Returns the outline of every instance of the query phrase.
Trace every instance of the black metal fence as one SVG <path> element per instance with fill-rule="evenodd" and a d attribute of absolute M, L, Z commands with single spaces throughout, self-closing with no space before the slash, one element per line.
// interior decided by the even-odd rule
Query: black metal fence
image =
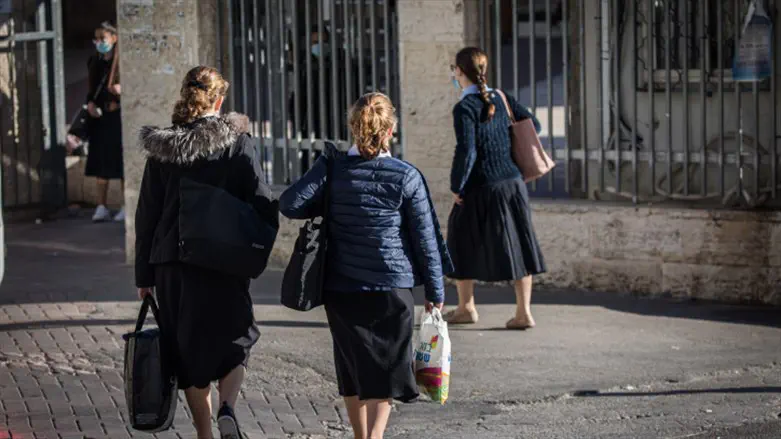
<path fill-rule="evenodd" d="M 55 209 L 64 205 L 66 197 L 64 151 L 60 146 L 64 136 L 63 130 L 57 127 L 64 127 L 64 85 L 62 79 L 62 61 L 60 1 L 56 0 L 5 2 L 5 7 L 0 13 L 0 149 L 2 183 L 2 206 L 7 210 L 43 207 Z"/>
<path fill-rule="evenodd" d="M 494 83 L 533 109 L 544 126 L 542 140 L 560 166 L 531 188 L 536 196 L 626 200 L 636 203 L 679 201 L 691 205 L 742 207 L 776 206 L 778 198 L 778 91 L 776 87 L 778 9 L 776 0 L 763 0 L 763 5 L 776 25 L 772 33 L 772 70 L 768 79 L 752 82 L 736 82 L 731 70 L 752 0 L 485 0 L 480 11 L 483 32 L 481 42 L 491 55 Z"/>
<path fill-rule="evenodd" d="M 223 67 L 232 85 L 227 103 L 229 108 L 247 114 L 252 122 L 253 135 L 257 139 L 269 183 L 286 184 L 296 179 L 305 172 L 322 149 L 325 140 L 333 141 L 344 148 L 350 143 L 350 134 L 345 126 L 348 107 L 362 94 L 376 90 L 387 94 L 398 104 L 398 57 L 395 1 L 389 0 L 230 0 L 222 12 L 228 16 L 218 17 L 218 33 L 229 40 L 220 47 L 228 52 L 219 55 L 228 65 Z M 399 155 L 403 152 L 400 144 L 396 143 L 394 153 Z"/>

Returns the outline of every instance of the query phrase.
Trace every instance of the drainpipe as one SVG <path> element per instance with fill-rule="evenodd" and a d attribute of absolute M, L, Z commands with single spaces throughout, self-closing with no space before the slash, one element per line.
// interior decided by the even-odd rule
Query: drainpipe
<path fill-rule="evenodd" d="M 611 93 L 612 86 L 611 77 L 612 68 L 611 67 L 612 56 L 611 52 L 610 13 L 610 0 L 600 0 L 601 34 L 601 49 L 600 47 L 602 67 L 601 70 L 602 74 L 601 83 L 603 84 L 602 91 L 602 107 L 601 112 L 602 130 L 603 136 L 602 141 L 602 145 L 607 145 L 610 137 L 611 129 L 611 124 L 610 103 L 612 98 Z M 619 41 L 614 43 L 618 45 Z"/>

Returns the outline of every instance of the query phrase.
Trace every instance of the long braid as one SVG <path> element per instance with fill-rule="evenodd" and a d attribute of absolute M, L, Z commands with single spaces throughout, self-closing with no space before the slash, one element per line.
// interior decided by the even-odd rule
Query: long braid
<path fill-rule="evenodd" d="M 485 120 L 491 120 L 495 114 L 496 108 L 487 89 L 487 70 L 488 58 L 485 52 L 478 48 L 474 47 L 468 47 L 460 51 L 456 56 L 456 65 L 467 78 L 478 87 L 481 99 L 485 105 Z"/>
<path fill-rule="evenodd" d="M 486 105 L 487 111 L 487 120 L 491 120 L 495 114 L 496 108 L 487 90 L 487 81 L 486 76 L 484 72 L 485 68 L 485 64 L 481 66 L 478 66 L 478 68 L 481 72 L 478 76 L 478 80 L 476 84 L 479 90 L 481 99 Z"/>

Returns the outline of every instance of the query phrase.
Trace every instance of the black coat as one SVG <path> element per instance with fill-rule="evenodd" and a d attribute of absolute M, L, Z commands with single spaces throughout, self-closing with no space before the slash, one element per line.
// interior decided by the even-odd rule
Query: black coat
<path fill-rule="evenodd" d="M 152 287 L 155 283 L 155 265 L 179 261 L 179 183 L 181 178 L 186 177 L 194 181 L 222 188 L 237 198 L 250 204 L 269 225 L 279 227 L 278 205 L 265 181 L 259 157 L 249 135 L 247 117 L 229 113 L 226 117 L 207 117 L 186 125 L 165 128 L 145 127 L 141 130 L 140 142 L 148 156 L 140 191 L 136 217 L 135 273 L 137 287 Z"/>

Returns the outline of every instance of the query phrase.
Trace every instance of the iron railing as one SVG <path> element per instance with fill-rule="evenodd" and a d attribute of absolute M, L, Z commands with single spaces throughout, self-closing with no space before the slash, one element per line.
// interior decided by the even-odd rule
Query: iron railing
<path fill-rule="evenodd" d="M 560 166 L 531 187 L 536 196 L 626 200 L 636 203 L 680 201 L 690 205 L 742 207 L 776 206 L 778 202 L 778 123 L 777 58 L 774 52 L 772 78 L 756 83 L 737 83 L 732 80 L 731 65 L 750 0 L 484 0 L 481 10 L 481 44 L 489 50 L 494 83 L 533 109 L 543 124 L 542 141 Z M 778 24 L 777 0 L 765 0 L 766 8 Z M 774 29 L 772 48 L 779 40 Z"/>
<path fill-rule="evenodd" d="M 231 87 L 227 104 L 230 109 L 244 113 L 251 118 L 253 135 L 257 140 L 267 178 L 274 184 L 287 184 L 301 176 L 322 150 L 326 140 L 334 142 L 341 148 L 346 148 L 350 141 L 346 118 L 349 106 L 362 94 L 375 90 L 387 93 L 398 107 L 398 57 L 395 1 L 386 0 L 230 0 L 218 20 L 218 32 L 223 38 L 221 59 L 225 60 L 222 70 L 228 72 Z M 401 155 L 403 150 L 399 142 L 394 142 L 394 154 Z"/>
<path fill-rule="evenodd" d="M 0 198 L 6 211 L 20 209 L 41 208 L 48 213 L 66 205 L 67 194 L 64 149 L 65 108 L 62 41 L 61 0 L 44 0 L 36 2 L 18 2 L 0 15 L 0 69 L 5 73 L 0 80 L 0 149 L 2 185 Z"/>

